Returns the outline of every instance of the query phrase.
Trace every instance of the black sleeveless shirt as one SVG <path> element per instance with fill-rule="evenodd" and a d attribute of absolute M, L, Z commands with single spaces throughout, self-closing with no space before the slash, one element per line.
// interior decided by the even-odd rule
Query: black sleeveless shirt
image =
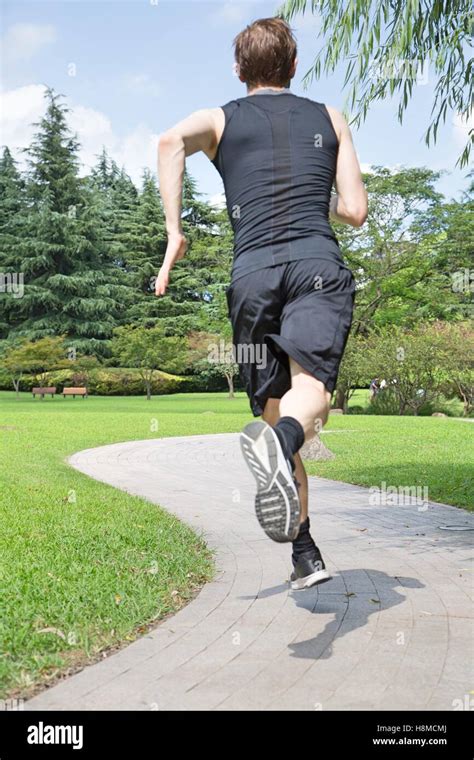
<path fill-rule="evenodd" d="M 262 89 L 257 93 L 231 101 L 222 107 L 225 114 L 225 126 L 213 163 L 223 180 L 228 214 L 234 233 L 234 259 L 232 279 L 268 266 L 304 258 L 336 258 L 343 264 L 341 252 L 329 221 L 329 202 L 336 171 L 338 140 L 325 105 L 293 94 L 289 89 L 279 90 Z"/>

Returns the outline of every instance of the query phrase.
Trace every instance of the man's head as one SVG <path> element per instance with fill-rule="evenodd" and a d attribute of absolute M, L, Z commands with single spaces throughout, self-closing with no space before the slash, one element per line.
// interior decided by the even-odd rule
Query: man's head
<path fill-rule="evenodd" d="M 297 48 L 296 41 L 288 24 L 280 18 L 274 17 L 256 20 L 234 38 L 235 60 L 240 81 L 245 82 L 249 90 L 258 87 L 286 87 L 295 73 Z"/>

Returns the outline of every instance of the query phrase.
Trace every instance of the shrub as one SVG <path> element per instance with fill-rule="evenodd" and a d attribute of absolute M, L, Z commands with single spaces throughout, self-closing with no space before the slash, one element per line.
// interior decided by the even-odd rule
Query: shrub
<path fill-rule="evenodd" d="M 224 391 L 228 390 L 228 385 L 224 376 L 214 376 L 198 374 L 184 376 L 182 379 L 183 383 L 180 388 L 180 392 L 199 393 Z"/>
<path fill-rule="evenodd" d="M 100 367 L 89 371 L 88 391 L 92 395 L 117 396 L 136 395 L 145 395 L 145 387 L 137 369 L 131 368 L 122 368 Z M 152 394 L 157 395 L 165 395 L 185 390 L 186 378 L 156 371 L 152 381 Z M 66 387 L 75 385 L 77 378 L 77 370 L 65 369 L 46 373 L 45 381 L 48 386 L 56 386 L 59 394 Z M 20 390 L 29 391 L 37 384 L 37 380 L 32 376 L 28 375 L 23 377 L 20 384 Z M 11 380 L 10 383 L 2 384 L 4 388 L 11 389 Z"/>
<path fill-rule="evenodd" d="M 447 400 L 444 396 L 440 395 L 436 400 L 428 402 L 421 407 L 418 412 L 420 416 L 430 416 L 437 411 L 445 414 L 448 416 L 453 417 L 459 416 L 461 403 L 458 399 Z"/>
<path fill-rule="evenodd" d="M 347 414 L 367 414 L 367 408 L 360 405 L 353 405 L 348 407 L 346 411 Z"/>
<path fill-rule="evenodd" d="M 368 405 L 366 411 L 367 414 L 383 415 L 399 415 L 399 402 L 393 390 L 389 388 L 386 389 L 381 390 Z"/>

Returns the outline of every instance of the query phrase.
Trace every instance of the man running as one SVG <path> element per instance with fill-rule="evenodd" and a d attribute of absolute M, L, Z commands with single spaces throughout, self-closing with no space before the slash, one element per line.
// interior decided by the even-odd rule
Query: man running
<path fill-rule="evenodd" d="M 309 529 L 307 476 L 298 450 L 326 421 L 351 323 L 355 288 L 353 275 L 343 259 L 328 217 L 359 228 L 367 217 L 367 197 L 348 125 L 338 110 L 294 94 L 288 89 L 297 67 L 297 46 L 289 25 L 278 17 L 255 20 L 234 39 L 236 71 L 248 94 L 221 107 L 197 111 L 160 136 L 159 161 L 160 190 L 166 215 L 168 246 L 156 283 L 156 295 L 164 295 L 172 266 L 185 255 L 186 244 L 181 225 L 182 183 L 186 156 L 203 150 L 222 176 L 229 216 L 234 232 L 234 259 L 227 299 L 239 369 L 254 415 L 264 419 L 248 424 L 241 434 L 242 453 L 257 482 L 256 513 L 264 532 L 276 542 L 292 542 L 292 589 L 302 589 L 331 579 Z M 269 349 L 263 363 L 260 350 L 242 361 L 239 346 Z M 334 183 L 337 194 L 330 197 Z"/>

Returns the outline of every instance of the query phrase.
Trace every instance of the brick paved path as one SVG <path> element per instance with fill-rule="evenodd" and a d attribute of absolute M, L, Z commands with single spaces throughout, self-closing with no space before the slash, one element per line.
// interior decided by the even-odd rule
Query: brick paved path
<path fill-rule="evenodd" d="M 218 570 L 215 580 L 204 587 L 196 599 L 149 634 L 101 662 L 94 664 L 29 701 L 26 709 L 296 709 L 300 710 L 353 709 L 448 710 L 473 700 L 472 635 L 472 577 L 469 571 L 473 533 L 440 531 L 439 525 L 474 525 L 472 515 L 452 507 L 432 503 L 425 512 L 414 506 L 372 506 L 367 489 L 314 477 L 310 478 L 310 512 L 315 534 L 335 579 L 318 588 L 300 592 L 290 592 L 288 584 L 290 546 L 271 543 L 260 530 L 253 513 L 253 480 L 242 461 L 235 433 L 122 443 L 80 452 L 69 459 L 73 467 L 97 479 L 157 503 L 198 530 L 215 550 Z"/>

